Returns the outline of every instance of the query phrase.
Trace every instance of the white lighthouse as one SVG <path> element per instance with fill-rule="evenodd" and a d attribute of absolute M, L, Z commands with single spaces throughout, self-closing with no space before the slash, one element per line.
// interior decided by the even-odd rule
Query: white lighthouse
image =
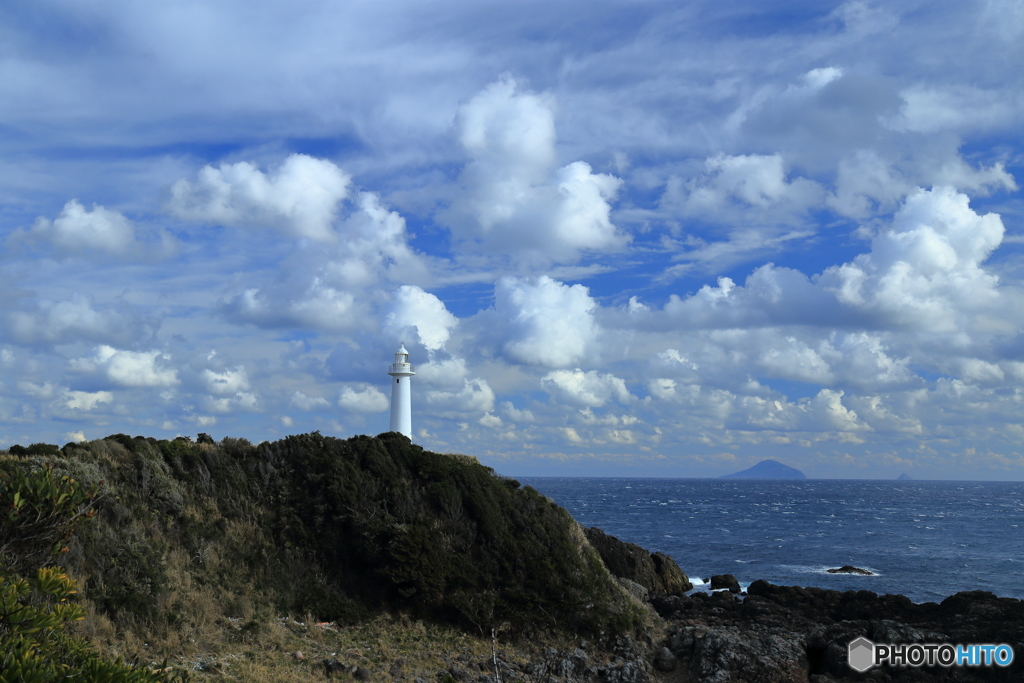
<path fill-rule="evenodd" d="M 390 366 L 388 374 L 396 380 L 392 384 L 390 431 L 400 432 L 411 439 L 412 435 L 411 418 L 411 377 L 415 375 L 414 367 L 408 361 L 408 352 L 402 343 L 399 349 L 395 354 L 395 361 Z"/>

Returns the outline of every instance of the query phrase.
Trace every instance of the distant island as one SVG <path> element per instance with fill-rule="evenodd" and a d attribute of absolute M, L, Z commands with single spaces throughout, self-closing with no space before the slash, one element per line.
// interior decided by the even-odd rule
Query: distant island
<path fill-rule="evenodd" d="M 781 463 L 772 459 L 766 459 L 747 469 L 739 472 L 723 476 L 722 478 L 763 479 L 806 479 L 805 474 L 799 470 Z"/>
<path fill-rule="evenodd" d="M 914 479 L 905 473 L 901 473 L 897 478 L 896 480 L 899 481 L 911 481 Z"/>

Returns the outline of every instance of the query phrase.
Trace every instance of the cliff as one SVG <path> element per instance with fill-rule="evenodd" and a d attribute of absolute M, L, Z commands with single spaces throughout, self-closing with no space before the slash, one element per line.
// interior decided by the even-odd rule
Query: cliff
<path fill-rule="evenodd" d="M 559 629 L 577 632 L 629 632 L 642 621 L 643 609 L 620 588 L 569 513 L 536 491 L 497 474 L 471 457 L 428 452 L 396 432 L 341 440 L 313 433 L 255 446 L 241 439 L 164 441 L 120 435 L 58 450 L 33 447 L 0 457 L 0 469 L 50 467 L 87 485 L 102 482 L 96 517 L 75 533 L 61 562 L 84 583 L 83 595 L 111 623 L 142 623 L 152 632 L 198 632 L 201 623 L 223 618 L 250 619 L 259 614 L 309 614 L 319 621 L 348 623 L 390 610 L 483 633 L 502 624 L 511 632 Z"/>

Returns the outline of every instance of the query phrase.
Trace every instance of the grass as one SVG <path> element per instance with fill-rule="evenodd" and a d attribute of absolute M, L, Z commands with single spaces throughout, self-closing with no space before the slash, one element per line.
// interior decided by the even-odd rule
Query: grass
<path fill-rule="evenodd" d="M 366 668 L 372 681 L 391 680 L 394 668 L 398 678 L 413 682 L 417 678 L 433 683 L 442 672 L 456 666 L 477 675 L 491 667 L 492 641 L 461 630 L 400 615 L 378 615 L 365 621 L 340 627 L 334 624 L 318 624 L 313 615 L 260 618 L 222 617 L 173 639 L 150 642 L 131 629 L 118 631 L 103 616 L 93 612 L 76 628 L 92 640 L 101 653 L 159 667 L 164 661 L 189 681 L 305 682 L 325 675 L 322 660 L 332 657 L 348 667 Z M 523 665 L 539 656 L 541 645 L 563 650 L 578 646 L 579 640 L 568 634 L 549 634 L 543 638 L 516 643 L 497 641 L 497 658 L 509 665 Z M 343 674 L 338 678 L 351 679 L 351 675 Z"/>
<path fill-rule="evenodd" d="M 539 493 L 491 471 L 472 457 L 427 452 L 396 434 L 338 440 L 315 433 L 257 445 L 228 437 L 218 444 L 114 435 L 89 443 L 0 454 L 0 473 L 52 467 L 56 473 L 102 489 L 96 516 L 75 532 L 61 561 L 81 588 L 78 597 L 88 617 L 74 627 L 103 653 L 155 666 L 164 661 L 196 680 L 290 681 L 323 675 L 323 658 L 369 669 L 373 681 L 390 675 L 396 660 L 403 660 L 402 678 L 430 681 L 457 660 L 465 670 L 490 660 L 491 627 L 499 629 L 506 663 L 529 661 L 532 642 L 563 649 L 583 637 L 650 630 L 648 615 L 618 587 L 570 515 Z"/>

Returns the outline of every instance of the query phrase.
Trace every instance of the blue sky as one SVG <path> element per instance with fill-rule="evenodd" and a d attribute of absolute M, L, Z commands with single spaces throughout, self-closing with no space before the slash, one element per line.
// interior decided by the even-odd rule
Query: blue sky
<path fill-rule="evenodd" d="M 1021 124 L 1024 119 L 1024 2 L 978 2 L 589 2 L 0 2 L 0 445 L 92 439 L 119 432 L 164 438 L 201 432 L 260 441 L 311 430 L 341 436 L 387 430 L 390 356 L 403 340 L 418 367 L 413 396 L 415 440 L 430 449 L 468 453 L 510 475 L 719 476 L 772 456 L 817 477 L 1024 479 L 1024 290 Z"/>

